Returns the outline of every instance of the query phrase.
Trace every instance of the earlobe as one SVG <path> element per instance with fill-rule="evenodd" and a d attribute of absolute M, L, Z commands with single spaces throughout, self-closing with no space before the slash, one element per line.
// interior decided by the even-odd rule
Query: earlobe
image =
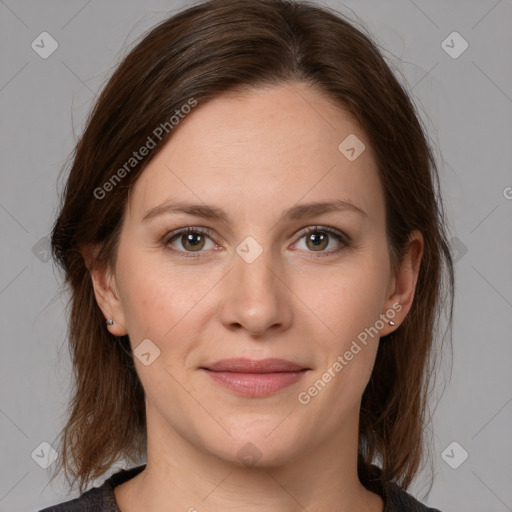
<path fill-rule="evenodd" d="M 90 275 L 96 300 L 105 317 L 106 326 L 111 334 L 118 336 L 122 336 L 127 334 L 122 306 L 117 287 L 115 276 L 111 269 L 103 265 L 95 264 L 98 251 L 97 247 L 92 248 L 88 247 L 81 250 Z"/>
<path fill-rule="evenodd" d="M 393 327 L 385 327 L 382 337 L 397 329 L 408 313 L 412 306 L 422 258 L 424 246 L 424 241 L 422 233 L 416 229 L 410 235 L 408 248 L 401 265 L 393 280 L 393 288 L 389 297 L 387 306 L 397 312 L 393 320 L 396 326 L 392 326 L 391 322 L 388 323 Z M 400 305 L 399 309 L 396 304 Z"/>

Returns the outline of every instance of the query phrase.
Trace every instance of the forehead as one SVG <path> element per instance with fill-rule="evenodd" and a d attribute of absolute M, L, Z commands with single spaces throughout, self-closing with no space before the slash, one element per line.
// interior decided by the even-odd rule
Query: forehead
<path fill-rule="evenodd" d="M 171 138 L 146 168 L 138 179 L 130 196 L 130 208 L 139 220 L 146 211 L 172 197 L 209 204 L 228 205 L 235 209 L 239 218 L 270 209 L 276 214 L 298 202 L 349 200 L 372 215 L 380 216 L 385 209 L 375 160 L 365 135 L 349 114 L 333 101 L 305 84 L 289 84 L 240 92 L 228 92 L 196 107 L 174 128 Z M 347 158 L 347 144 L 359 152 L 364 144 L 365 148 L 354 161 Z"/>

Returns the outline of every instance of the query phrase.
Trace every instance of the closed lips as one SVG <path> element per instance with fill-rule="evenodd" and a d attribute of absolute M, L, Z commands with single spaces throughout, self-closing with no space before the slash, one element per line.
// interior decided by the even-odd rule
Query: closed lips
<path fill-rule="evenodd" d="M 287 360 L 272 358 L 260 360 L 255 360 L 243 358 L 235 358 L 233 359 L 223 359 L 201 367 L 203 369 L 218 372 L 251 373 L 270 373 L 303 371 L 309 369 L 301 365 Z"/>

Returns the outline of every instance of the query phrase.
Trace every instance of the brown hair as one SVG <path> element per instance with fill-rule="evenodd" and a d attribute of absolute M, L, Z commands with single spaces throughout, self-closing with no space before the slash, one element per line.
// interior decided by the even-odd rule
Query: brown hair
<path fill-rule="evenodd" d="M 106 330 L 104 317 L 96 301 L 91 280 L 82 252 L 85 246 L 98 246 L 96 265 L 114 265 L 117 243 L 130 189 L 148 163 L 172 136 L 168 120 L 193 100 L 199 105 L 226 91 L 301 82 L 311 85 L 349 112 L 360 125 L 374 151 L 385 196 L 387 238 L 394 270 L 398 268 L 408 243 L 408 235 L 417 228 L 424 236 L 424 251 L 412 308 L 398 329 L 381 341 L 371 379 L 362 397 L 360 417 L 358 471 L 363 482 L 371 478 L 392 481 L 406 489 L 420 469 L 425 447 L 424 428 L 431 419 L 426 417 L 431 380 L 436 364 L 435 333 L 444 304 L 442 291 L 449 292 L 449 327 L 451 333 L 454 286 L 453 263 L 449 249 L 435 159 L 415 107 L 379 52 L 377 44 L 336 11 L 306 1 L 276 0 L 213 0 L 194 5 L 161 22 L 142 38 L 116 69 L 88 117 L 84 132 L 76 147 L 59 214 L 52 231 L 52 254 L 65 272 L 65 282 L 70 292 L 69 342 L 75 382 L 67 423 L 60 434 L 62 445 L 56 471 L 64 470 L 80 482 L 80 493 L 122 456 L 135 461 L 145 453 L 146 439 L 144 391 L 136 373 L 128 337 L 115 337 Z M 146 144 L 150 135 L 157 145 L 128 170 L 126 163 L 137 149 Z M 159 140 L 154 134 L 156 127 L 167 126 Z M 382 471 L 377 473 L 373 460 L 379 461 Z"/>

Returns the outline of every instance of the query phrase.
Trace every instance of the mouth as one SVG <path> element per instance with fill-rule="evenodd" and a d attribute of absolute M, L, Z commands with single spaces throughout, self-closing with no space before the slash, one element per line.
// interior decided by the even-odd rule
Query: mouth
<path fill-rule="evenodd" d="M 250 397 L 259 397 L 273 394 L 299 381 L 310 368 L 286 360 L 273 358 L 261 360 L 241 359 L 224 359 L 200 368 L 204 372 L 215 382 L 225 388 L 240 395 Z"/>

